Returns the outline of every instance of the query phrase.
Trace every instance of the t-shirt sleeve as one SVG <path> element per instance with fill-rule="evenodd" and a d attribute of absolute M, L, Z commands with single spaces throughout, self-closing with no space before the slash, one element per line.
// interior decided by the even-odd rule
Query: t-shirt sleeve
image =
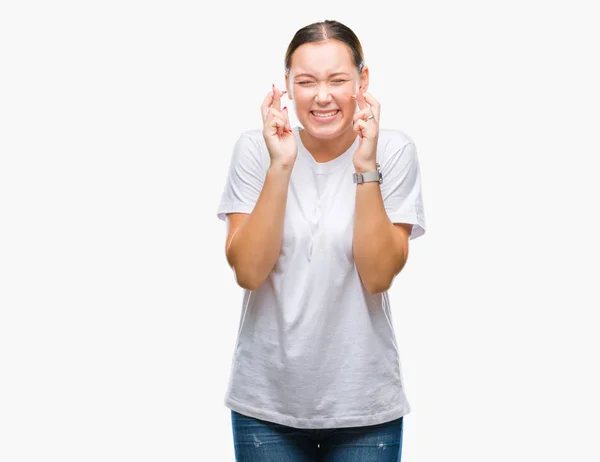
<path fill-rule="evenodd" d="M 228 172 L 220 203 L 217 210 L 218 219 L 225 220 L 228 213 L 251 213 L 258 199 L 264 183 L 265 175 L 262 165 L 260 147 L 248 134 L 241 134 L 234 146 Z"/>
<path fill-rule="evenodd" d="M 383 181 L 381 188 L 385 209 L 392 223 L 402 223 L 413 224 L 410 240 L 425 234 L 425 219 L 421 188 L 421 176 L 416 147 L 414 142 L 410 141 L 397 148 L 392 148 L 392 152 L 387 153 L 385 162 L 381 166 Z"/>

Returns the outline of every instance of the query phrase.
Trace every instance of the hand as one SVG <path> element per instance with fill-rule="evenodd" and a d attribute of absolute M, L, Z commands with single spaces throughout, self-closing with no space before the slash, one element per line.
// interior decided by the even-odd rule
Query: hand
<path fill-rule="evenodd" d="M 357 101 L 360 110 L 354 115 L 353 122 L 353 130 L 360 135 L 359 145 L 353 157 L 353 161 L 356 171 L 361 172 L 372 171 L 376 169 L 376 157 L 379 132 L 380 104 L 375 98 L 365 91 L 361 87 L 356 95 L 350 96 Z"/>
<path fill-rule="evenodd" d="M 281 97 L 286 91 L 281 92 L 273 85 L 272 92 L 269 92 L 265 98 L 261 107 L 263 122 L 263 134 L 271 159 L 271 165 L 287 168 L 293 167 L 297 156 L 298 148 L 294 134 L 290 126 L 288 117 L 287 106 L 280 110 Z"/>

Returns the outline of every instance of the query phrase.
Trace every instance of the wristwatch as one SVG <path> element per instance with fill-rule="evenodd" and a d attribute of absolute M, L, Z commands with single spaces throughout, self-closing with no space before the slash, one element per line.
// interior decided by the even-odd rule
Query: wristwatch
<path fill-rule="evenodd" d="M 379 163 L 376 164 L 377 170 L 375 171 L 366 172 L 362 173 L 353 173 L 353 182 L 357 184 L 368 182 L 378 182 L 381 184 L 383 181 L 383 177 L 381 172 Z"/>

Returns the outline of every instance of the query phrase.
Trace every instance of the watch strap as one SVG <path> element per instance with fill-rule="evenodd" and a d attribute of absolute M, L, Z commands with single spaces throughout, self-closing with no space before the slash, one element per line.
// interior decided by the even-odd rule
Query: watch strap
<path fill-rule="evenodd" d="M 377 164 L 377 170 L 368 172 L 360 173 L 353 173 L 353 182 L 357 184 L 368 182 L 377 182 L 382 183 L 383 180 L 381 172 L 379 168 L 379 164 Z"/>

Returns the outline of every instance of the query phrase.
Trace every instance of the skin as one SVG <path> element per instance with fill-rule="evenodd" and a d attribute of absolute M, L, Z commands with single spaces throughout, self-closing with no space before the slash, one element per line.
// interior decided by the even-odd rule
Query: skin
<path fill-rule="evenodd" d="M 379 131 L 380 104 L 367 90 L 369 82 L 369 71 L 367 65 L 359 72 L 353 62 L 351 50 L 343 42 L 331 39 L 326 41 L 305 44 L 297 48 L 293 55 L 289 74 L 285 75 L 286 91 L 282 92 L 274 86 L 266 96 L 261 107 L 263 122 L 263 135 L 272 160 L 261 193 L 252 214 L 229 214 L 226 247 L 227 260 L 234 271 L 238 285 L 253 291 L 263 283 L 276 263 L 281 250 L 283 221 L 290 177 L 297 155 L 298 147 L 289 123 L 287 108 L 281 108 L 281 96 L 286 93 L 295 104 L 296 114 L 304 129 L 300 131 L 301 141 L 318 163 L 334 159 L 346 151 L 359 136 L 359 145 L 353 157 L 355 171 L 363 172 L 376 170 L 376 156 Z M 395 276 L 403 269 L 408 256 L 408 243 L 412 224 L 391 223 L 385 210 L 379 183 L 371 182 L 357 185 L 353 247 L 354 260 L 365 289 L 372 295 L 389 289 Z M 340 110 L 334 119 L 326 123 L 316 120 L 310 111 L 327 111 L 333 109 Z"/>
<path fill-rule="evenodd" d="M 304 129 L 300 133 L 302 142 L 318 162 L 326 162 L 338 156 L 347 150 L 355 140 L 357 135 L 353 130 L 352 123 L 356 110 L 356 101 L 350 97 L 356 94 L 360 86 L 365 90 L 369 82 L 369 69 L 365 66 L 361 75 L 353 62 L 350 49 L 342 42 L 335 40 L 304 44 L 296 49 L 292 57 L 290 72 L 285 77 L 288 98 L 294 101 L 297 117 Z M 310 114 L 311 110 L 322 111 L 339 108 L 340 112 L 334 122 L 320 123 Z"/>

